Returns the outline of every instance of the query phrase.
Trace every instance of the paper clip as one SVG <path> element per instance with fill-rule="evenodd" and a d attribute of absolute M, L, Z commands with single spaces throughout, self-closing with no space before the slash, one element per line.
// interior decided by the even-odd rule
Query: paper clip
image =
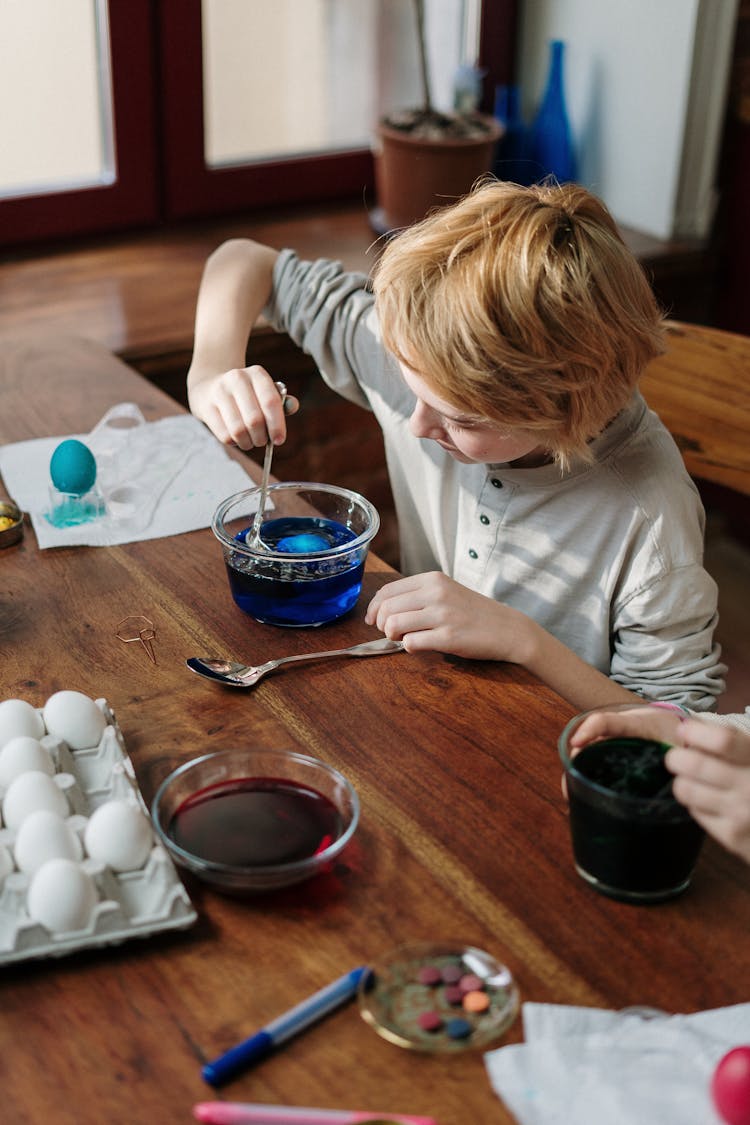
<path fill-rule="evenodd" d="M 149 658 L 153 664 L 157 663 L 154 651 L 153 642 L 156 635 L 156 631 L 152 621 L 144 616 L 128 616 L 117 625 L 116 634 L 117 638 L 126 643 L 135 642 L 140 642 L 147 653 Z"/>

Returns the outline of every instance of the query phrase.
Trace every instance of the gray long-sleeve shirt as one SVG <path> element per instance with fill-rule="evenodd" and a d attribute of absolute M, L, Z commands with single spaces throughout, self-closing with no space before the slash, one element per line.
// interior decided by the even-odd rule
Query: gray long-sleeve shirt
<path fill-rule="evenodd" d="M 534 468 L 459 463 L 433 441 L 413 437 L 407 424 L 415 403 L 394 359 L 382 345 L 373 299 L 364 275 L 344 272 L 339 262 L 304 262 L 288 249 L 280 254 L 274 270 L 274 294 L 265 312 L 269 320 L 313 357 L 329 387 L 374 412 L 382 429 L 399 527 L 402 570 L 409 575 L 439 569 L 465 586 L 526 613 L 585 660 L 627 689 L 650 699 L 669 700 L 698 711 L 712 709 L 724 686 L 720 649 L 711 642 L 717 619 L 717 588 L 702 565 L 704 518 L 701 502 L 672 438 L 638 393 L 592 445 L 593 463 L 575 462 L 565 474 L 552 464 Z"/>

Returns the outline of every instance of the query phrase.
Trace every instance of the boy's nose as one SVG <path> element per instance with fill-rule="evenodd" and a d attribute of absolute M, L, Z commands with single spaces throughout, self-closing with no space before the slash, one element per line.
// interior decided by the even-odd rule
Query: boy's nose
<path fill-rule="evenodd" d="M 410 417 L 409 427 L 414 436 L 421 438 L 435 438 L 444 436 L 443 428 L 434 412 L 423 403 L 417 401 Z"/>

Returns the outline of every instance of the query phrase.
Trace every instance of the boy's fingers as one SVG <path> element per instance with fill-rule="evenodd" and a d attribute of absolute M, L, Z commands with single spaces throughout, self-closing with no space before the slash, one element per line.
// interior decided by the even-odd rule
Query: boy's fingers
<path fill-rule="evenodd" d="M 209 428 L 222 444 L 232 444 L 233 440 L 225 424 L 220 410 L 213 403 L 206 408 L 203 420 Z"/>
<path fill-rule="evenodd" d="M 409 578 L 399 578 L 386 583 L 373 595 L 368 607 L 368 611 L 375 610 L 386 600 L 409 588 L 410 582 Z"/>

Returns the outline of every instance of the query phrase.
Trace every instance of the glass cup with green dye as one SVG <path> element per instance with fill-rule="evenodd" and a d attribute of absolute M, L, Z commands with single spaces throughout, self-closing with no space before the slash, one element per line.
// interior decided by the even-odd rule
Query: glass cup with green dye
<path fill-rule="evenodd" d="M 625 734 L 598 738 L 579 748 L 571 748 L 570 740 L 591 711 L 575 716 L 562 731 L 558 745 L 566 779 L 573 853 L 576 869 L 583 879 L 599 892 L 619 900 L 637 903 L 657 903 L 676 897 L 688 888 L 704 837 L 703 830 L 672 794 L 672 776 L 663 763 L 668 744 L 657 740 Z M 611 716 L 636 708 L 644 711 L 645 704 L 626 704 L 595 709 Z"/>

